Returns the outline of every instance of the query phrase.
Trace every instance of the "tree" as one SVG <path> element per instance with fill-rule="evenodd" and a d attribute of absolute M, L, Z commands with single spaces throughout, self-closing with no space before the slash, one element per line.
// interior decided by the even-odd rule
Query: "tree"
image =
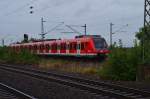
<path fill-rule="evenodd" d="M 144 27 L 146 28 L 141 28 L 138 30 L 140 31 L 136 33 L 136 38 L 140 41 L 140 45 L 143 41 L 144 44 L 146 44 L 150 42 L 150 27 Z"/>
<path fill-rule="evenodd" d="M 138 71 L 137 78 L 139 80 L 143 80 L 144 78 L 144 67 L 150 65 L 150 49 L 149 51 L 150 47 L 150 27 L 146 27 L 144 28 L 140 28 L 139 32 L 136 33 L 136 37 L 140 42 L 140 46 L 139 46 L 141 50 L 140 53 L 141 51 L 141 56 L 144 55 L 143 59 L 144 57 L 144 59 L 138 67 Z M 141 59 L 142 61 L 142 56 Z"/>

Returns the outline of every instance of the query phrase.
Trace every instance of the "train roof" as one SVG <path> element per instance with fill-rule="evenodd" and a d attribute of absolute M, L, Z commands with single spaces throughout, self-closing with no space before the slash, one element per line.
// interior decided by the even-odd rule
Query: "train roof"
<path fill-rule="evenodd" d="M 78 35 L 80 36 L 76 36 L 75 38 L 101 38 L 101 35 Z"/>
<path fill-rule="evenodd" d="M 62 43 L 65 42 L 63 43 L 68 42 L 76 42 L 80 40 L 80 41 L 85 42 L 91 39 L 92 38 L 101 38 L 101 36 L 99 35 L 78 35 L 80 36 L 76 36 L 75 39 L 53 39 L 41 40 L 33 42 L 26 43 L 12 44 L 11 45 L 11 46 L 15 46 L 26 45 L 30 45 L 34 44 L 32 45 L 38 44 L 42 44 L 42 43 L 46 44 L 60 42 Z"/>

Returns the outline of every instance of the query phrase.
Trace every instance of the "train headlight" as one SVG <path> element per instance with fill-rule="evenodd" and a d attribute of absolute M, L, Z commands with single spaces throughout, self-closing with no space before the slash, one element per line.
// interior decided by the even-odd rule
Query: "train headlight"
<path fill-rule="evenodd" d="M 87 52 L 91 52 L 89 49 Z"/>
<path fill-rule="evenodd" d="M 102 50 L 99 52 L 103 53 L 105 51 Z"/>

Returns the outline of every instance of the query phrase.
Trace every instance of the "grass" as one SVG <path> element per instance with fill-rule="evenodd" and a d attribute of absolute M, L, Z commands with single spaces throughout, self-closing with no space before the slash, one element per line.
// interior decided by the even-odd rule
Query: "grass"
<path fill-rule="evenodd" d="M 19 52 L 14 52 L 13 50 L 6 47 L 0 47 L 0 62 L 3 63 L 20 64 L 26 64 L 35 65 L 39 67 L 40 68 L 49 70 L 47 69 L 53 69 L 61 71 L 76 73 L 92 75 L 96 75 L 97 74 L 98 66 L 101 64 L 96 64 L 94 67 L 93 64 L 89 64 L 87 65 L 84 63 L 67 60 L 57 59 L 44 59 L 40 58 L 26 50 L 23 50 Z"/>
<path fill-rule="evenodd" d="M 32 54 L 25 50 L 23 50 L 19 52 L 15 52 L 12 50 L 6 47 L 0 47 L 0 62 L 4 63 L 8 63 L 21 64 L 38 64 L 39 63 L 39 59 L 36 55 Z"/>
<path fill-rule="evenodd" d="M 78 62 L 74 62 L 66 60 L 62 60 L 58 59 L 57 60 L 53 59 L 46 60 L 44 59 L 40 61 L 42 62 L 39 64 L 39 68 L 50 69 L 58 70 L 67 72 L 78 73 L 83 74 L 96 75 L 98 67 L 96 66 L 91 65 L 93 64 L 86 66 L 85 65 L 85 64 Z"/>
<path fill-rule="evenodd" d="M 127 49 L 117 47 L 113 49 L 112 49 L 111 53 L 108 58 L 104 63 L 88 63 L 73 61 L 69 60 L 55 59 L 49 58 L 51 59 L 46 59 L 40 58 L 33 54 L 32 54 L 28 51 L 23 50 L 19 52 L 15 52 L 8 48 L 4 47 L 2 48 L 0 48 L 0 62 L 6 63 L 23 64 L 29 64 L 38 66 L 38 68 L 43 68 L 41 69 L 49 70 L 49 69 L 67 72 L 72 73 L 76 73 L 88 75 L 93 75 L 104 79 L 119 80 L 136 80 L 137 71 L 137 67 L 140 63 L 140 59 L 142 59 L 138 56 L 140 56 L 139 49 L 138 47 Z M 148 79 L 150 79 L 149 75 L 147 78 Z"/>

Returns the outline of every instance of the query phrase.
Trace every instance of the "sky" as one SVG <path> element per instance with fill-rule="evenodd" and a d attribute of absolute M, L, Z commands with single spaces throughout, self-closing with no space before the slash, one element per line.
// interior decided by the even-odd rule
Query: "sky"
<path fill-rule="evenodd" d="M 23 38 L 23 34 L 28 34 L 30 38 L 40 38 L 41 28 L 41 17 L 43 17 L 45 22 L 44 23 L 44 28 L 45 32 L 50 31 L 46 36 L 46 38 L 53 39 L 53 38 L 57 39 L 60 38 L 64 39 L 75 38 L 73 37 L 79 34 L 75 33 L 66 33 L 68 32 L 72 32 L 72 30 L 66 27 L 66 25 L 70 25 L 74 29 L 82 34 L 84 34 L 84 29 L 82 26 L 87 23 L 87 34 L 94 35 L 100 35 L 105 38 L 108 44 L 109 44 L 110 38 L 110 25 L 111 21 L 114 25 L 113 26 L 113 42 L 118 42 L 120 38 L 121 39 L 123 43 L 124 46 L 133 46 L 133 42 L 135 38 L 135 35 L 143 25 L 144 17 L 144 0 L 0 0 L 0 40 L 5 38 L 5 44 L 9 44 L 13 42 L 19 41 Z M 30 11 L 32 11 L 35 13 L 30 14 Z M 30 8 L 32 5 L 32 9 Z M 54 27 L 59 26 L 56 28 Z"/>

